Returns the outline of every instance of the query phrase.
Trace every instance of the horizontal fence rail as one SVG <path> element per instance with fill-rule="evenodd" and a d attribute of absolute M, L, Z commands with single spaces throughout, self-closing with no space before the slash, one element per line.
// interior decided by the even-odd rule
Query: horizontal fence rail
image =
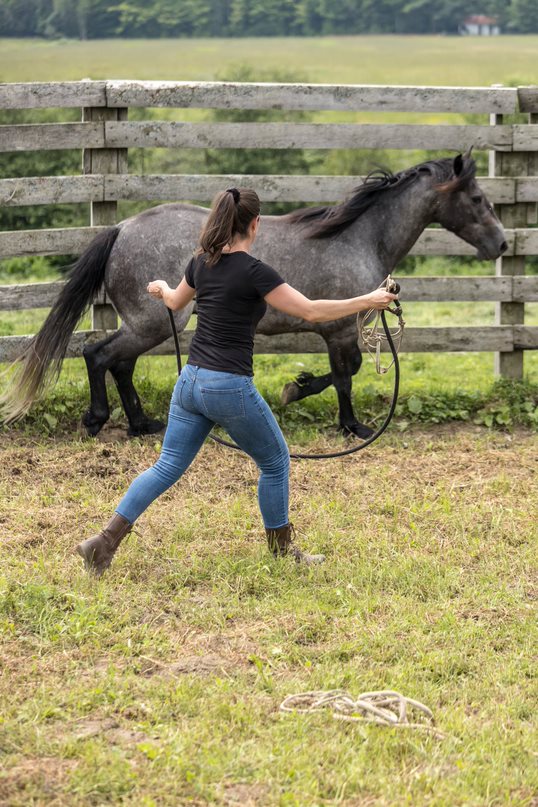
<path fill-rule="evenodd" d="M 291 83 L 132 81 L 93 81 L 9 84 L 0 84 L 0 108 L 17 109 L 91 107 L 175 107 L 179 108 L 319 110 L 360 111 L 408 111 L 512 114 L 518 111 L 531 112 L 538 111 L 538 88 L 499 88 L 357 85 L 297 84 Z"/>
<path fill-rule="evenodd" d="M 524 276 L 526 256 L 538 255 L 538 229 L 534 228 L 538 198 L 538 87 L 447 87 L 234 82 L 84 81 L 0 85 L 0 110 L 83 108 L 80 122 L 5 124 L 0 127 L 0 151 L 11 152 L 81 149 L 84 156 L 83 176 L 0 178 L 0 206 L 8 208 L 53 204 L 90 204 L 90 226 L 0 232 L 0 258 L 38 255 L 79 255 L 105 226 L 116 224 L 118 201 L 176 201 L 207 202 L 218 190 L 231 185 L 254 186 L 263 202 L 332 203 L 343 199 L 365 179 L 359 176 L 128 174 L 127 156 L 129 148 L 252 149 L 390 149 L 463 151 L 471 146 L 491 153 L 490 176 L 478 178 L 479 184 L 498 210 L 505 227 L 508 248 L 496 268 L 496 277 L 401 277 L 402 301 L 492 301 L 500 312 L 497 325 L 474 327 L 406 328 L 403 350 L 414 352 L 443 351 L 493 351 L 503 358 L 500 371 L 513 377 L 521 376 L 523 351 L 538 348 L 538 328 L 524 325 L 524 303 L 538 302 L 538 277 Z M 446 122 L 402 123 L 211 122 L 127 119 L 129 108 L 152 108 L 301 111 L 434 113 L 447 114 Z M 0 286 L 0 311 L 50 308 L 64 283 L 56 282 Z M 315 333 L 256 336 L 256 353 L 325 353 L 325 343 Z M 438 227 L 426 229 L 411 251 L 410 255 L 474 255 L 474 248 Z M 116 314 L 102 293 L 94 306 L 91 330 L 74 332 L 67 356 L 80 356 L 84 345 L 103 337 L 106 328 L 116 328 Z M 11 361 L 28 343 L 30 336 L 0 337 L 0 361 Z M 463 114 L 491 116 L 465 125 L 450 116 Z M 158 355 L 173 352 L 171 339 L 150 352 Z M 187 351 L 192 334 L 188 329 L 181 336 L 182 351 Z"/>
<path fill-rule="evenodd" d="M 468 149 L 524 152 L 538 150 L 538 125 L 449 125 L 310 123 L 261 122 L 257 123 L 196 123 L 173 121 L 89 121 L 82 123 L 43 123 L 0 126 L 0 152 L 95 148 L 207 148 L 222 149 L 231 148 L 268 149 L 387 149 L 458 150 L 463 151 Z"/>
<path fill-rule="evenodd" d="M 7 207 L 43 204 L 72 203 L 130 200 L 137 201 L 166 201 L 178 199 L 207 202 L 223 187 L 240 184 L 247 187 L 255 187 L 262 202 L 337 202 L 346 197 L 364 181 L 364 176 L 310 175 L 306 176 L 249 174 L 237 175 L 230 174 L 200 175 L 165 174 L 156 175 L 114 174 L 92 176 L 25 177 L 0 180 L 0 205 Z M 490 201 L 496 204 L 533 203 L 538 201 L 538 177 L 517 178 L 507 177 L 481 177 L 477 180 Z"/>
<path fill-rule="evenodd" d="M 95 236 L 106 227 L 102 226 L 89 227 L 12 231 L 0 232 L 0 259 L 9 257 L 39 255 L 78 255 L 88 246 Z M 410 251 L 410 255 L 430 256 L 437 255 L 469 256 L 476 254 L 476 249 L 445 230 L 431 228 L 424 231 Z M 538 253 L 538 229 L 522 228 L 515 230 L 505 230 L 508 247 L 505 255 L 534 255 Z"/>
<path fill-rule="evenodd" d="M 487 301 L 538 302 L 538 276 L 484 276 L 424 277 L 400 276 L 395 274 L 401 289 L 400 296 L 403 302 Z M 53 281 L 55 282 L 14 284 L 0 286 L 0 310 L 19 310 L 48 308 L 52 306 L 66 281 Z"/>
<path fill-rule="evenodd" d="M 503 352 L 510 352 L 538 347 L 538 326 L 510 325 L 500 326 L 452 327 L 406 327 L 401 352 L 465 352 L 469 351 L 486 352 L 494 351 Z M 255 354 L 279 354 L 326 353 L 326 345 L 320 335 L 309 333 L 295 333 L 269 336 L 257 334 L 255 340 Z M 0 362 L 14 361 L 29 344 L 32 336 L 8 336 L 0 338 Z M 70 358 L 80 357 L 85 345 L 95 343 L 106 336 L 107 332 L 91 330 L 74 332 L 65 357 Z M 173 339 L 171 338 L 149 351 L 147 355 L 172 355 L 175 351 Z M 180 349 L 185 355 L 188 350 L 194 331 L 187 328 L 180 336 Z M 388 352 L 385 346 L 382 351 Z"/>

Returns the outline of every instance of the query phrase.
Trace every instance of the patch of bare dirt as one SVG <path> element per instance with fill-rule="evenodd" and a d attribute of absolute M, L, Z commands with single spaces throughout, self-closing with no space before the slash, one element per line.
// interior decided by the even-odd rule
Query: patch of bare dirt
<path fill-rule="evenodd" d="M 0 772 L 0 807 L 13 807 L 33 803 L 36 792 L 49 803 L 62 803 L 55 800 L 70 772 L 79 764 L 74 760 L 61 759 L 54 757 L 25 758 L 15 765 Z"/>
<path fill-rule="evenodd" d="M 222 787 L 221 798 L 221 803 L 227 807 L 232 807 L 236 805 L 241 805 L 241 807 L 261 807 L 267 803 L 269 789 L 267 785 L 259 783 L 236 783 L 234 784 L 227 784 Z"/>
<path fill-rule="evenodd" d="M 142 674 L 147 676 L 158 675 L 178 676 L 185 674 L 190 674 L 205 675 L 222 673 L 225 674 L 231 667 L 230 661 L 215 654 L 209 654 L 205 655 L 194 655 L 184 656 L 170 663 L 166 663 L 152 659 L 148 657 L 140 657 L 145 665 L 142 670 Z"/>
<path fill-rule="evenodd" d="M 104 738 L 109 745 L 127 747 L 150 741 L 152 738 L 142 731 L 123 725 L 117 720 L 113 718 L 95 717 L 90 717 L 67 723 L 62 722 L 49 726 L 48 735 L 57 739 L 78 741 L 98 737 Z"/>

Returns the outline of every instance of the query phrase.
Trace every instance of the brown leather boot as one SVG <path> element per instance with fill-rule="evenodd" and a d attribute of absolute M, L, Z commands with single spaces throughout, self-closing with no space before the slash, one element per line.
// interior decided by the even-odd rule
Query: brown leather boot
<path fill-rule="evenodd" d="M 87 570 L 100 577 L 110 565 L 113 557 L 122 540 L 131 530 L 133 525 L 119 514 L 115 513 L 106 527 L 98 534 L 87 539 L 79 544 L 76 548 L 77 553 L 83 558 Z"/>
<path fill-rule="evenodd" d="M 297 563 L 303 563 L 306 565 L 313 565 L 322 563 L 326 557 L 322 554 L 312 555 L 304 552 L 295 545 L 291 535 L 295 533 L 293 525 L 290 523 L 279 528 L 273 529 L 266 529 L 267 540 L 269 548 L 275 557 L 289 555 L 293 557 Z"/>

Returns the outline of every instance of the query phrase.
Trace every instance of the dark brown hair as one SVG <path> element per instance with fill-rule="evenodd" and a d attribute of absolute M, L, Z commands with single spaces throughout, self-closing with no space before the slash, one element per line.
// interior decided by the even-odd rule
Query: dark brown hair
<path fill-rule="evenodd" d="M 199 243 L 199 247 L 196 254 L 206 254 L 206 265 L 211 266 L 217 263 L 221 256 L 223 248 L 231 242 L 236 234 L 246 236 L 250 222 L 260 214 L 260 202 L 258 196 L 254 190 L 246 188 L 230 188 L 217 194 L 214 198 L 209 216 L 201 233 Z"/>

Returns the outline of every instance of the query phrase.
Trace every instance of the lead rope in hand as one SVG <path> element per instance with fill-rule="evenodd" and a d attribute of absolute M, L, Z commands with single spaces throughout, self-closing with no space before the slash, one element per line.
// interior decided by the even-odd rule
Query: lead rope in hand
<path fill-rule="evenodd" d="M 359 445 L 341 451 L 318 454 L 290 453 L 290 458 L 300 460 L 318 460 L 338 458 L 350 455 L 369 446 L 383 434 L 393 417 L 398 398 L 400 378 L 400 368 L 398 354 L 401 344 L 405 323 L 402 317 L 402 311 L 399 301 L 395 300 L 395 307 L 386 309 L 392 314 L 398 317 L 398 327 L 393 335 L 398 341 L 398 346 L 394 344 L 393 336 L 387 323 L 385 310 L 376 311 L 377 316 L 373 325 L 366 324 L 368 320 L 374 312 L 374 309 L 357 315 L 358 343 L 359 347 L 362 338 L 371 354 L 371 344 L 378 354 L 381 350 L 381 341 L 385 339 L 392 355 L 392 361 L 388 368 L 382 368 L 380 362 L 376 361 L 377 373 L 384 374 L 394 365 L 394 381 L 392 399 L 388 414 L 377 430 Z M 170 319 L 176 347 L 176 353 L 178 364 L 178 374 L 181 370 L 181 364 L 178 338 L 174 318 L 169 308 Z M 399 286 L 389 275 L 380 285 L 393 293 L 399 293 Z M 216 443 L 235 450 L 243 450 L 237 445 L 211 434 L 210 438 Z M 379 321 L 381 321 L 383 333 L 379 330 Z"/>
<path fill-rule="evenodd" d="M 384 312 L 372 308 L 365 312 L 360 312 L 357 316 L 358 347 L 361 348 L 361 342 L 365 345 L 369 354 L 375 358 L 376 373 L 381 374 L 386 374 L 394 364 L 395 358 L 393 353 L 393 361 L 386 367 L 381 366 L 381 350 L 384 342 L 388 341 L 385 324 L 382 331 L 378 326 Z M 405 323 L 401 306 L 398 300 L 395 300 L 395 307 L 386 309 L 398 318 L 398 327 L 390 333 L 393 340 L 396 344 L 396 353 L 400 351 Z M 389 292 L 398 294 L 399 286 L 389 275 L 378 288 L 385 287 Z M 371 317 L 375 317 L 373 324 L 371 322 Z"/>

